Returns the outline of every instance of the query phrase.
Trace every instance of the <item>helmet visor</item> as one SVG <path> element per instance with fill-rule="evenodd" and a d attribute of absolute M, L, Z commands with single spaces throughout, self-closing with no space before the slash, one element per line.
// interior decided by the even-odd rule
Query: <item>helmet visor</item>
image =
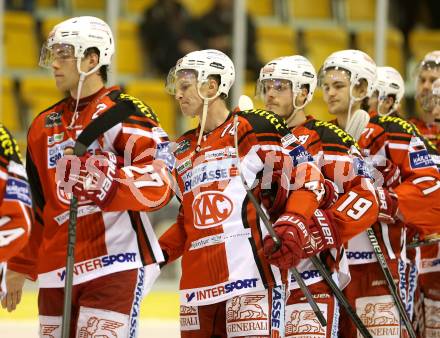
<path fill-rule="evenodd" d="M 54 44 L 49 46 L 46 41 L 43 45 L 40 53 L 39 66 L 50 69 L 53 62 L 56 60 L 60 62 L 63 62 L 76 59 L 74 51 L 74 46 L 69 44 Z"/>
<path fill-rule="evenodd" d="M 176 68 L 174 66 L 169 72 L 167 78 L 165 86 L 167 92 L 171 95 L 176 95 L 177 90 L 184 90 L 190 86 L 197 84 L 197 71 L 189 69 L 181 69 L 176 72 Z"/>
<path fill-rule="evenodd" d="M 338 81 L 344 82 L 347 81 L 349 86 L 351 83 L 351 73 L 350 71 L 340 67 L 334 67 L 324 68 L 322 66 L 318 73 L 317 80 L 318 78 L 318 86 L 322 88 L 326 83 L 327 80 Z"/>
<path fill-rule="evenodd" d="M 260 100 L 264 100 L 265 96 L 270 90 L 274 90 L 276 92 L 280 93 L 286 90 L 292 91 L 292 85 L 291 81 L 284 79 L 278 79 L 270 78 L 268 79 L 258 80 L 257 83 L 255 95 L 256 97 L 262 99 Z"/>

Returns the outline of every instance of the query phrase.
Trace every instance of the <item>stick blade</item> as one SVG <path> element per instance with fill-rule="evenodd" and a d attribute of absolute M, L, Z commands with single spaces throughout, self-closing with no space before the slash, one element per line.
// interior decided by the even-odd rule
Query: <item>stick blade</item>
<path fill-rule="evenodd" d="M 360 109 L 356 111 L 355 111 L 352 116 L 346 127 L 346 132 L 348 133 L 356 139 L 354 140 L 359 140 L 359 139 L 361 135 L 368 123 L 370 119 L 370 118 L 369 114 L 365 111 L 361 109 Z"/>
<path fill-rule="evenodd" d="M 249 96 L 245 95 L 241 95 L 239 98 L 238 102 L 238 106 L 241 111 L 246 110 L 250 110 L 254 108 L 254 105 L 252 100 Z"/>

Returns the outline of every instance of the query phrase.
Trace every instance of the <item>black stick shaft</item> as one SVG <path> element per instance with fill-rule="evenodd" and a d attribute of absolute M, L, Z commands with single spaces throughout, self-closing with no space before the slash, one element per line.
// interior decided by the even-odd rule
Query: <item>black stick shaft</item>
<path fill-rule="evenodd" d="M 372 228 L 368 228 L 366 231 L 372 245 L 375 254 L 385 278 L 392 297 L 397 308 L 401 318 L 406 328 L 408 333 L 411 338 L 416 338 L 416 333 L 415 335 L 414 329 L 409 319 L 404 305 L 402 300 L 399 295 L 390 270 L 386 262 L 386 260 L 378 242 L 377 238 Z"/>
<path fill-rule="evenodd" d="M 314 266 L 317 268 L 321 275 L 329 286 L 338 301 L 344 308 L 351 319 L 361 334 L 366 338 L 372 338 L 370 333 L 364 324 L 350 304 L 347 299 L 333 279 L 330 273 L 325 266 L 320 260 L 317 256 L 310 258 Z"/>
<path fill-rule="evenodd" d="M 64 298 L 63 312 L 62 323 L 62 338 L 69 338 L 70 332 L 71 307 L 72 295 L 73 279 L 74 259 L 74 255 L 76 239 L 77 212 L 78 206 L 78 201 L 76 197 L 72 196 L 70 207 L 69 215 L 68 234 L 67 251 L 66 266 L 65 275 Z"/>

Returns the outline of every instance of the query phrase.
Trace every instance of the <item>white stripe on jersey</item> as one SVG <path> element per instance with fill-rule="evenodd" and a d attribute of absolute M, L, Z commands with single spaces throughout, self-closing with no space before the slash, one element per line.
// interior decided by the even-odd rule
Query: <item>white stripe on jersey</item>
<path fill-rule="evenodd" d="M 150 246 L 153 252 L 153 258 L 155 258 L 157 263 L 161 263 L 161 262 L 165 261 L 162 250 L 160 246 L 152 226 L 148 216 L 146 212 L 140 212 L 140 217 L 142 221 L 143 227 L 147 235 Z"/>
<path fill-rule="evenodd" d="M 386 141 L 385 144 L 389 146 L 387 147 L 391 149 L 396 149 L 407 150 L 409 149 L 409 145 L 407 144 L 403 144 L 397 143 Z"/>
<path fill-rule="evenodd" d="M 12 173 L 25 178 L 27 179 L 27 174 L 25 169 L 23 165 L 19 163 L 15 162 L 11 160 L 8 165 L 8 172 Z"/>
<path fill-rule="evenodd" d="M 324 160 L 335 161 L 339 161 L 352 163 L 353 162 L 353 158 L 351 156 L 345 155 L 333 155 L 323 154 Z"/>
<path fill-rule="evenodd" d="M 142 129 L 129 127 L 124 127 L 123 126 L 122 131 L 124 134 L 129 134 L 143 136 L 154 140 L 158 144 L 162 142 L 160 138 L 161 137 L 157 137 L 157 134 Z"/>
<path fill-rule="evenodd" d="M 0 179 L 2 179 L 6 181 L 7 181 L 8 177 L 8 174 L 2 171 L 0 171 Z"/>
<path fill-rule="evenodd" d="M 118 136 L 120 132 L 122 127 L 122 123 L 118 123 L 103 134 L 103 145 L 102 150 L 111 152 L 116 154 L 117 153 L 115 148 L 114 147 L 115 140 L 117 136 Z"/>
<path fill-rule="evenodd" d="M 386 223 L 380 222 L 383 240 L 385 246 L 387 250 L 388 256 L 389 254 L 390 259 L 395 259 L 396 257 L 396 256 L 393 251 L 390 240 L 389 235 L 389 231 L 388 226 Z"/>

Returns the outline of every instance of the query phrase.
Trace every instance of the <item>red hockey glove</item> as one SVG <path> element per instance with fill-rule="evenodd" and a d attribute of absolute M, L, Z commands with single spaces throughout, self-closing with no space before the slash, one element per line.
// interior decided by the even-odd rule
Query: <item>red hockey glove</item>
<path fill-rule="evenodd" d="M 116 155 L 110 152 L 104 152 L 98 155 L 91 155 L 87 153 L 83 156 L 79 157 L 80 165 L 79 171 L 72 170 L 72 160 L 69 160 L 66 165 L 66 170 L 65 179 L 72 183 L 72 191 L 74 195 L 81 196 L 92 201 L 102 209 L 106 207 L 113 197 L 117 189 L 118 183 L 117 159 Z"/>
<path fill-rule="evenodd" d="M 379 166 L 375 169 L 378 169 L 382 174 L 384 178 L 384 182 L 383 186 L 386 188 L 394 188 L 397 186 L 401 183 L 401 179 L 400 170 L 398 166 L 388 159 L 386 159 L 386 164 L 383 166 Z"/>
<path fill-rule="evenodd" d="M 390 189 L 385 189 L 379 186 L 376 190 L 379 201 L 379 210 L 378 221 L 383 222 L 387 224 L 394 224 L 395 220 L 398 210 L 398 198 L 396 194 Z"/>
<path fill-rule="evenodd" d="M 320 252 L 328 249 L 340 247 L 342 245 L 340 236 L 338 231 L 334 225 L 334 221 L 331 212 L 327 212 L 324 210 L 316 209 L 308 225 L 311 236 L 309 243 L 305 246 L 302 258 L 306 258 L 314 256 Z"/>
<path fill-rule="evenodd" d="M 297 265 L 300 261 L 303 249 L 306 243 L 308 243 L 310 237 L 303 217 L 295 214 L 283 214 L 274 224 L 273 228 L 275 232 L 281 240 L 281 247 L 277 249 L 274 241 L 270 235 L 267 235 L 264 239 L 264 252 L 268 262 L 282 269 L 288 269 Z"/>
<path fill-rule="evenodd" d="M 277 220 L 284 211 L 285 210 L 285 206 L 289 192 L 287 188 L 289 187 L 290 182 L 286 175 L 282 176 L 284 174 L 280 171 L 275 171 L 271 174 L 271 178 L 270 187 L 266 188 L 263 184 L 260 194 L 260 198 L 267 211 L 270 216 L 271 220 Z M 263 176 L 263 182 L 267 179 Z"/>
<path fill-rule="evenodd" d="M 324 196 L 321 201 L 319 207 L 321 209 L 327 209 L 331 207 L 335 204 L 338 199 L 339 195 L 338 194 L 338 187 L 331 181 L 325 178 L 324 182 L 324 186 L 325 192 Z"/>

